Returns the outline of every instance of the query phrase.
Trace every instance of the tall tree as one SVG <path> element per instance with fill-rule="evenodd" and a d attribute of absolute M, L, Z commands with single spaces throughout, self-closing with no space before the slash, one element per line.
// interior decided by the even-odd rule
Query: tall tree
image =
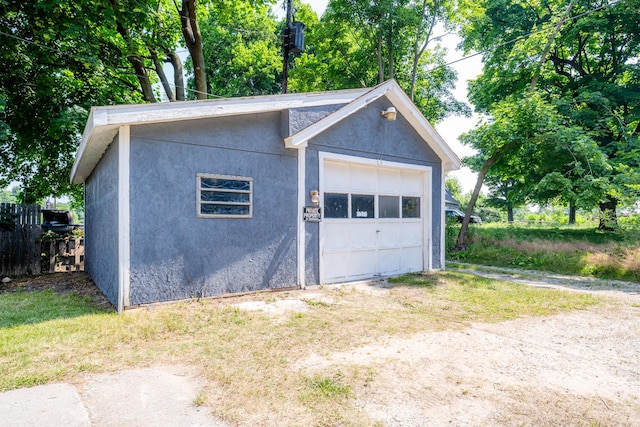
<path fill-rule="evenodd" d="M 369 2 L 361 0 L 331 0 L 319 23 L 314 26 L 308 25 L 307 52 L 296 59 L 294 68 L 290 74 L 290 87 L 294 90 L 321 90 L 373 86 L 388 78 L 394 78 L 413 98 L 415 103 L 429 120 L 436 123 L 451 114 L 470 114 L 468 106 L 452 97 L 451 90 L 455 87 L 456 73 L 445 65 L 446 50 L 434 43 L 432 35 L 434 22 L 441 24 L 449 19 L 444 3 L 418 2 L 407 0 L 388 0 L 377 2 Z"/>
<path fill-rule="evenodd" d="M 472 7 L 485 13 L 470 13 L 464 29 L 466 47 L 484 51 L 485 68 L 483 75 L 471 85 L 470 99 L 479 111 L 486 111 L 509 95 L 526 93 L 532 83 L 545 92 L 548 100 L 556 104 L 563 119 L 563 126 L 578 126 L 595 141 L 607 166 L 592 169 L 589 174 L 582 174 L 576 185 L 556 185 L 559 195 L 563 193 L 568 198 L 578 198 L 577 192 L 590 192 L 602 211 L 601 229 L 615 225 L 615 209 L 620 200 L 638 198 L 637 184 L 640 180 L 638 172 L 640 140 L 640 64 L 636 61 L 640 50 L 640 27 L 638 23 L 639 0 L 629 0 L 613 3 L 578 0 L 569 2 L 550 0 L 525 4 L 499 0 L 486 0 Z M 566 157 L 566 164 L 561 164 L 548 156 L 535 167 L 556 164 L 556 177 L 567 176 L 566 171 L 571 169 L 572 157 Z M 548 177 L 545 183 L 559 182 Z M 594 188 L 601 192 L 596 198 Z"/>
<path fill-rule="evenodd" d="M 521 179 L 518 201 L 522 200 L 523 186 L 530 188 L 538 182 L 539 177 L 535 159 L 547 157 L 550 151 L 560 151 L 571 149 L 570 141 L 579 129 L 565 126 L 554 105 L 547 102 L 539 92 L 534 92 L 525 97 L 514 95 L 492 105 L 490 119 L 460 137 L 462 142 L 475 148 L 479 152 L 466 162 L 478 171 L 478 179 L 471 198 L 466 210 L 466 214 L 457 241 L 457 247 L 463 246 L 470 217 L 485 178 L 491 169 L 499 171 L 498 176 L 515 176 Z M 575 159 L 581 163 L 587 163 L 592 159 L 588 158 Z M 513 174 L 508 173 L 510 169 L 515 170 Z"/>
<path fill-rule="evenodd" d="M 22 182 L 21 201 L 27 203 L 35 202 L 49 195 L 59 196 L 77 191 L 69 183 L 69 175 L 77 142 L 91 105 L 132 102 L 141 100 L 136 92 L 137 80 L 133 73 L 122 73 L 128 64 L 113 44 L 98 41 L 110 37 L 110 33 L 86 22 L 97 22 L 107 9 L 97 2 L 33 2 L 5 1 L 4 12 L 0 17 L 0 42 L 4 47 L 0 52 L 0 91 L 6 104 L 2 120 L 6 126 L 0 151 L 0 183 Z"/>
<path fill-rule="evenodd" d="M 271 94 L 280 93 L 280 75 L 282 66 L 281 45 L 281 31 L 278 20 L 270 11 L 268 6 L 245 0 L 240 0 L 229 4 L 214 4 L 206 18 L 202 20 L 201 25 L 204 43 L 204 55 L 207 66 L 206 72 L 211 94 L 227 97 Z"/>
<path fill-rule="evenodd" d="M 203 44 L 199 40 L 196 13 L 206 11 L 206 3 L 196 10 L 194 0 L 177 4 L 170 0 L 82 0 L 71 2 L 55 0 L 36 0 L 29 2 L 5 0 L 0 18 L 0 41 L 5 47 L 0 54 L 0 91 L 5 107 L 1 120 L 5 128 L 0 134 L 3 144 L 0 150 L 0 184 L 18 180 L 22 185 L 21 201 L 34 202 L 50 195 L 80 194 L 81 188 L 71 187 L 68 181 L 74 153 L 91 106 L 119 103 L 156 102 L 158 95 L 153 83 L 160 81 L 170 100 L 185 99 L 182 79 L 182 65 L 176 52 L 181 34 L 188 34 L 190 38 L 184 42 L 191 47 L 192 59 L 197 62 Z M 174 94 L 164 74 L 163 64 L 168 61 L 174 64 L 177 77 Z M 206 76 L 202 73 L 195 73 L 196 85 L 201 96 L 206 95 Z M 188 20 L 181 20 L 183 9 L 188 12 Z"/>

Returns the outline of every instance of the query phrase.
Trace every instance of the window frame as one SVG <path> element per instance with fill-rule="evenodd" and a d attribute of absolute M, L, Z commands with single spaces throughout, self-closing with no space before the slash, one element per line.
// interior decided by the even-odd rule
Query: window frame
<path fill-rule="evenodd" d="M 196 180 L 196 216 L 199 218 L 222 218 L 245 219 L 249 219 L 253 217 L 253 178 L 240 176 L 219 174 L 197 173 Z M 222 179 L 236 181 L 247 181 L 249 184 L 249 190 L 210 189 L 206 189 L 202 187 L 202 178 Z M 249 202 L 235 202 L 205 201 L 202 200 L 202 190 L 209 192 L 241 194 L 249 194 Z M 229 214 L 210 214 L 202 213 L 202 205 L 237 206 L 248 206 L 248 214 L 239 215 Z"/>
<path fill-rule="evenodd" d="M 383 194 L 340 192 L 323 192 L 322 201 L 323 201 L 322 218 L 329 220 L 355 220 L 360 221 L 365 220 L 369 220 L 398 221 L 396 222 L 423 220 L 422 204 L 423 196 L 415 196 L 403 194 Z M 326 216 L 330 211 L 326 209 L 326 205 L 325 198 L 327 194 L 336 195 L 342 195 L 347 197 L 347 217 L 338 217 Z M 374 212 L 374 217 L 358 217 L 353 215 L 353 204 L 352 197 L 355 196 L 369 196 L 374 197 L 374 202 L 373 206 Z M 380 216 L 381 212 L 380 205 L 380 197 L 398 198 L 398 217 L 384 217 Z M 404 205 L 405 199 L 416 199 L 416 206 L 417 216 L 405 216 Z"/>

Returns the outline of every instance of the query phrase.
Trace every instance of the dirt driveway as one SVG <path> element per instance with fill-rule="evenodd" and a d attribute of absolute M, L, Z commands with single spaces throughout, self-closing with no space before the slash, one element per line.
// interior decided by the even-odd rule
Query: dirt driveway
<path fill-rule="evenodd" d="M 479 323 L 462 330 L 418 334 L 409 339 L 394 338 L 327 357 L 311 357 L 300 362 L 296 368 L 311 371 L 325 369 L 333 365 L 359 364 L 369 366 L 375 374 L 372 383 L 357 390 L 353 403 L 381 425 L 390 426 L 606 426 L 640 426 L 640 286 L 615 286 L 599 284 L 601 290 L 595 291 L 610 302 L 584 311 L 575 311 L 547 317 L 532 317 L 497 323 Z M 537 286 L 557 286 L 553 283 L 536 281 Z"/>
<path fill-rule="evenodd" d="M 569 283 L 569 291 L 595 293 L 605 301 L 588 309 L 541 317 L 528 317 L 497 323 L 478 323 L 452 330 L 419 333 L 408 338 L 388 337 L 361 347 L 355 347 L 343 352 L 309 356 L 299 360 L 291 368 L 307 376 L 359 366 L 371 373 L 370 379 L 352 388 L 349 403 L 372 422 L 366 425 L 389 426 L 640 426 L 640 285 L 560 280 L 475 272 L 538 286 L 556 286 L 560 282 Z M 309 309 L 308 301 L 329 298 L 335 289 L 325 287 L 289 293 L 287 298 L 270 300 L 255 298 L 236 304 L 240 310 L 259 310 L 268 316 L 281 316 Z M 175 396 L 175 385 L 166 380 L 167 390 L 155 390 L 162 385 L 151 377 L 145 378 L 139 369 L 113 374 L 113 381 L 126 390 L 137 390 L 153 384 L 154 393 L 162 395 L 167 407 Z M 91 395 L 90 383 L 110 383 L 108 374 L 84 378 L 76 384 L 85 400 Z M 108 423 L 102 423 L 93 412 L 91 425 L 145 425 L 149 418 L 139 409 L 140 422 L 110 418 Z M 348 286 L 384 299 L 390 291 L 383 283 Z M 192 394 L 186 402 L 196 399 L 200 387 L 210 388 L 199 383 L 195 376 L 186 375 L 182 381 L 193 381 Z M 282 419 L 271 413 L 269 425 L 293 425 L 288 418 Z M 172 373 L 173 367 L 154 366 L 150 372 L 155 376 Z M 240 425 L 268 425 L 255 423 L 255 416 L 265 414 L 248 414 L 246 419 L 238 420 Z M 210 401 L 199 407 L 199 412 L 217 412 Z M 211 417 L 210 423 L 200 421 L 199 425 L 232 425 Z M 128 396 L 110 389 L 109 396 Z M 132 402 L 130 395 L 122 404 L 126 406 Z M 110 411 L 113 417 L 127 411 Z"/>

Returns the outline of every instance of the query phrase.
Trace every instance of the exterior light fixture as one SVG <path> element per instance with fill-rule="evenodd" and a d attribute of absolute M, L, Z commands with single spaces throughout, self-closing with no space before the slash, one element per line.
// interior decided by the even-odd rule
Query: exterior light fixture
<path fill-rule="evenodd" d="M 319 192 L 316 190 L 314 190 L 310 192 L 310 199 L 312 204 L 315 205 L 319 205 L 320 201 Z"/>
<path fill-rule="evenodd" d="M 385 110 L 382 110 L 380 113 L 381 117 L 383 117 L 388 121 L 394 121 L 396 120 L 397 112 L 395 108 L 396 107 L 390 107 Z"/>

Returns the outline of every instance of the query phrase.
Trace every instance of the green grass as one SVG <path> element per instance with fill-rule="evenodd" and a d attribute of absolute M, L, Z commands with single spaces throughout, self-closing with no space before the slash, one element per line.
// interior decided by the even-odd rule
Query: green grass
<path fill-rule="evenodd" d="M 587 226 L 576 227 L 570 226 L 559 227 L 496 225 L 491 224 L 470 229 L 467 249 L 463 251 L 455 251 L 448 245 L 448 259 L 494 266 L 539 270 L 563 274 L 640 282 L 640 233 L 635 229 L 625 229 L 615 232 L 603 232 Z M 448 225 L 447 239 L 456 234 L 457 227 Z"/>
<path fill-rule="evenodd" d="M 21 291 L 3 294 L 0 300 L 0 328 L 8 328 L 14 326 L 44 322 L 60 318 L 68 318 L 101 312 L 103 311 L 93 305 L 91 299 L 84 298 L 74 293 L 59 295 L 50 290 L 38 292 L 27 292 Z"/>
<path fill-rule="evenodd" d="M 302 400 L 311 399 L 325 398 L 336 399 L 344 399 L 351 396 L 351 386 L 341 383 L 343 375 L 339 373 L 331 377 L 319 375 L 316 375 L 312 377 L 306 377 L 305 380 L 306 389 L 301 395 Z"/>
<path fill-rule="evenodd" d="M 340 288 L 324 287 L 318 290 L 329 304 L 308 304 L 308 311 L 271 317 L 261 312 L 244 311 L 230 305 L 237 299 L 190 301 L 137 310 L 120 315 L 95 308 L 89 301 L 73 296 L 58 295 L 52 292 L 0 294 L 0 304 L 3 322 L 0 326 L 0 391 L 57 381 L 79 381 L 87 373 L 110 372 L 132 367 L 168 364 L 187 364 L 197 368 L 206 385 L 195 401 L 231 423 L 241 423 L 249 413 L 255 425 L 268 425 L 275 413 L 282 425 L 372 425 L 371 420 L 350 403 L 360 387 L 377 387 L 371 366 L 342 365 L 296 370 L 295 364 L 313 355 L 325 356 L 354 349 L 392 337 L 411 338 L 413 334 L 464 327 L 472 322 L 494 322 L 521 316 L 544 315 L 566 310 L 583 309 L 598 303 L 598 298 L 589 295 L 535 288 L 451 272 L 428 275 L 408 275 L 394 279 L 388 294 L 376 295 L 345 286 Z M 270 295 L 275 299 L 296 296 L 295 292 Z"/>
<path fill-rule="evenodd" d="M 564 291 L 533 287 L 510 282 L 485 278 L 457 272 L 447 272 L 436 275 L 427 275 L 423 274 L 407 275 L 389 280 L 401 288 L 413 288 L 417 286 L 432 293 L 433 299 L 413 300 L 409 306 L 416 311 L 422 312 L 431 310 L 433 302 L 437 301 L 443 309 L 435 313 L 452 322 L 463 320 L 502 321 L 526 315 L 531 316 L 548 315 L 567 310 L 585 309 L 598 303 L 598 299 L 590 294 L 575 294 Z"/>

